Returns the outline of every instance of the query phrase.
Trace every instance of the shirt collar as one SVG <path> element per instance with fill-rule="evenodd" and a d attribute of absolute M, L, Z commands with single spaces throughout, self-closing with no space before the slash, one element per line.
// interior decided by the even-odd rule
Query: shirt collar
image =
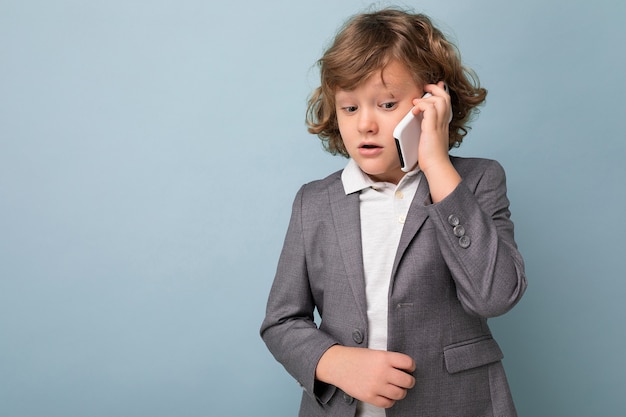
<path fill-rule="evenodd" d="M 374 181 L 365 173 L 361 170 L 356 162 L 351 157 L 341 175 L 341 178 L 344 189 L 346 195 L 371 187 L 376 184 L 381 184 Z M 405 176 L 399 182 L 398 186 L 400 186 L 420 172 L 419 168 L 414 169 L 414 170 L 407 172 Z"/>

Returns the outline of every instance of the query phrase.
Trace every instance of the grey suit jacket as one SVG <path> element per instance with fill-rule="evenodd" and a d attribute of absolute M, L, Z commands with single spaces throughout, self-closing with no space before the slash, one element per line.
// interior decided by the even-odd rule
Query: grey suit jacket
<path fill-rule="evenodd" d="M 387 416 L 510 417 L 516 414 L 501 362 L 503 356 L 487 325 L 487 318 L 503 314 L 513 307 L 521 297 L 526 287 L 523 261 L 515 243 L 506 190 L 504 171 L 496 161 L 452 157 L 452 162 L 464 181 L 446 198 L 437 204 L 431 204 L 427 180 L 423 178 L 412 202 L 402 233 L 394 264 L 389 291 L 388 332 L 388 350 L 406 353 L 416 361 L 416 386 L 400 401 L 387 411 Z M 333 344 L 366 348 L 368 337 L 364 276 L 361 246 L 358 192 L 346 196 L 340 177 L 339 171 L 324 179 L 304 185 L 295 198 L 290 222 L 268 301 L 266 315 L 261 327 L 261 335 L 273 355 L 302 386 L 304 390 L 299 416 L 353 416 L 356 408 L 355 401 L 336 387 L 326 385 L 315 380 L 315 370 L 320 357 Z M 321 318 L 319 328 L 314 319 L 315 307 Z"/>

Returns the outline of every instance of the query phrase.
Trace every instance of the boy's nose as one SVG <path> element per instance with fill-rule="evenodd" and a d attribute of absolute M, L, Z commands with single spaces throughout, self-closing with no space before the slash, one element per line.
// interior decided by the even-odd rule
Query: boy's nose
<path fill-rule="evenodd" d="M 358 125 L 357 127 L 360 133 L 364 134 L 367 133 L 377 133 L 378 127 L 375 119 L 371 113 L 372 112 L 364 111 L 359 115 Z"/>

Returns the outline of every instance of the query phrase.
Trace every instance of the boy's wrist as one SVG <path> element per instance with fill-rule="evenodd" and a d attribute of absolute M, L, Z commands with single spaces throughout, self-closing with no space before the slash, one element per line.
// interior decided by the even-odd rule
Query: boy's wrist
<path fill-rule="evenodd" d="M 432 203 L 436 203 L 442 200 L 455 190 L 457 186 L 461 183 L 462 179 L 448 158 L 445 160 L 437 163 L 431 164 L 425 169 L 422 169 L 429 185 Z"/>
<path fill-rule="evenodd" d="M 315 373 L 315 379 L 321 382 L 329 384 L 334 385 L 333 371 L 337 369 L 335 365 L 337 358 L 340 353 L 342 346 L 338 345 L 334 345 L 327 349 L 324 353 L 320 358 L 317 365 Z"/>

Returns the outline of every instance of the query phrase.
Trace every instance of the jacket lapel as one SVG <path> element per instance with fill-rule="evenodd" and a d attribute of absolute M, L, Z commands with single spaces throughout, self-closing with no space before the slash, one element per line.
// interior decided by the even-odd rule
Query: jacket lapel
<path fill-rule="evenodd" d="M 428 217 L 428 213 L 427 206 L 432 204 L 428 183 L 423 173 L 420 173 L 421 177 L 419 185 L 408 212 L 402 232 L 392 271 L 392 281 L 396 273 L 398 266 L 410 243 L 413 239 Z"/>
<path fill-rule="evenodd" d="M 356 301 L 356 305 L 363 319 L 367 322 L 367 314 L 364 272 L 362 255 L 359 198 L 359 193 L 357 192 L 346 195 L 343 188 L 341 180 L 334 182 L 329 188 L 329 194 L 332 216 L 337 237 L 340 249 L 349 283 Z"/>

